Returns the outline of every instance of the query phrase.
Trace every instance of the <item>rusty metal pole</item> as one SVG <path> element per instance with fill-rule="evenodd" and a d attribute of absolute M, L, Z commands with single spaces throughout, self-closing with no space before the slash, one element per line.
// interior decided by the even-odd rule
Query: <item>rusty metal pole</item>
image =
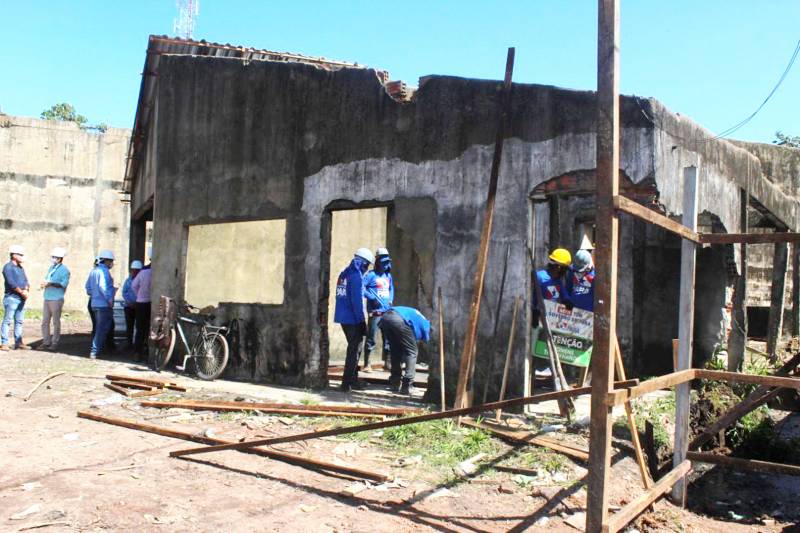
<path fill-rule="evenodd" d="M 499 172 L 504 138 L 506 137 L 510 118 L 511 87 L 515 50 L 512 46 L 508 50 L 503 89 L 499 107 L 499 117 L 488 192 L 476 266 L 475 280 L 464 344 L 460 364 L 454 408 L 460 408 L 468 406 L 467 384 L 471 378 L 472 358 L 474 357 L 481 300 L 488 257 L 488 251 L 492 225 Z"/>
<path fill-rule="evenodd" d="M 591 411 L 586 532 L 600 533 L 608 519 L 610 458 L 611 446 L 611 409 L 605 402 L 608 393 L 613 390 L 614 365 L 612 357 L 616 335 L 616 313 L 618 250 L 618 218 L 613 206 L 613 198 L 618 195 L 619 143 L 619 5 L 617 0 L 598 0 L 598 48 L 596 166 L 596 224 L 597 238 L 595 261 L 597 275 L 595 289 Z"/>

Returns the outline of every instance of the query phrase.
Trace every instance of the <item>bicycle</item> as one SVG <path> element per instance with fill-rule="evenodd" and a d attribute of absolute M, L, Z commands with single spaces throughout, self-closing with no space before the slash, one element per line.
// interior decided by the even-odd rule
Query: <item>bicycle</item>
<path fill-rule="evenodd" d="M 212 324 L 213 316 L 200 314 L 199 309 L 186 303 L 180 306 L 181 312 L 175 312 L 173 300 L 162 295 L 158 315 L 155 319 L 151 339 L 155 346 L 152 363 L 155 370 L 160 372 L 168 365 L 174 351 L 178 333 L 186 351 L 182 365 L 176 368 L 181 371 L 185 371 L 188 361 L 192 360 L 196 375 L 203 380 L 214 380 L 222 374 L 227 364 L 229 355 L 229 347 L 225 336 L 230 329 L 226 326 L 216 326 Z M 199 327 L 191 347 L 190 346 L 182 324 L 189 324 Z"/>

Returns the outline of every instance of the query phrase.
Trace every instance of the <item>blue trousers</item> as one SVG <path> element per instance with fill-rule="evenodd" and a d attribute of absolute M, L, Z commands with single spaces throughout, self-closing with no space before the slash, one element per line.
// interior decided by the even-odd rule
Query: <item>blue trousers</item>
<path fill-rule="evenodd" d="M 109 307 L 93 307 L 92 310 L 96 320 L 96 326 L 94 335 L 92 341 L 91 354 L 97 355 L 105 345 L 107 337 L 113 328 L 113 310 Z"/>
<path fill-rule="evenodd" d="M 4 316 L 0 330 L 0 340 L 3 345 L 9 344 L 9 332 L 12 321 L 14 324 L 14 340 L 16 345 L 22 344 L 24 315 L 25 309 L 25 301 L 18 296 L 6 295 L 3 300 L 4 312 Z"/>
<path fill-rule="evenodd" d="M 368 328 L 367 335 L 364 347 L 364 367 L 369 366 L 370 355 L 376 344 L 376 337 L 382 316 L 370 316 L 368 322 Z M 384 336 L 383 343 L 383 352 L 382 359 L 386 360 L 390 351 L 388 341 Z"/>

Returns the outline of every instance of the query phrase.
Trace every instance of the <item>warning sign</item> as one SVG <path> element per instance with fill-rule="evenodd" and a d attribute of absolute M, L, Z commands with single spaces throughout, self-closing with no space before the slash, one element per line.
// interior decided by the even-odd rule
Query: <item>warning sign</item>
<path fill-rule="evenodd" d="M 593 338 L 593 313 L 582 309 L 574 308 L 571 311 L 558 302 L 546 300 L 545 304 L 546 317 L 560 361 L 564 364 L 582 367 L 588 367 L 591 357 Z M 547 345 L 543 330 L 539 327 L 537 337 L 534 338 L 534 346 L 533 353 L 535 357 L 549 359 Z"/>

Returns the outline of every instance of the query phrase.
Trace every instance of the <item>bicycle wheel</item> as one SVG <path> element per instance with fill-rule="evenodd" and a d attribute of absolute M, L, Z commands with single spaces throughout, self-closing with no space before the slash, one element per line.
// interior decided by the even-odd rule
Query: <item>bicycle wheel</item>
<path fill-rule="evenodd" d="M 195 345 L 193 352 L 193 359 L 197 376 L 204 380 L 213 380 L 220 376 L 224 370 L 228 361 L 229 351 L 228 345 L 224 336 L 218 333 L 207 333 L 199 338 Z"/>
<path fill-rule="evenodd" d="M 159 372 L 166 367 L 173 353 L 176 341 L 176 333 L 174 328 L 169 329 L 169 339 L 166 338 L 156 343 L 153 356 L 153 366 L 155 370 Z"/>

